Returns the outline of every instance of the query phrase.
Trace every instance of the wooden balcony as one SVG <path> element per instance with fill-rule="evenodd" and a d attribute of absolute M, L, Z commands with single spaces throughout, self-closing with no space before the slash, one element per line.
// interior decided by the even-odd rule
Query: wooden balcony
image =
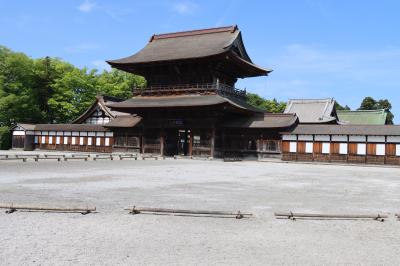
<path fill-rule="evenodd" d="M 162 85 L 155 85 L 144 88 L 133 88 L 133 96 L 158 96 L 171 95 L 194 94 L 205 94 L 216 93 L 224 96 L 237 97 L 235 98 L 246 99 L 246 90 L 241 90 L 225 84 L 221 83 L 198 83 L 194 84 L 184 84 Z"/>

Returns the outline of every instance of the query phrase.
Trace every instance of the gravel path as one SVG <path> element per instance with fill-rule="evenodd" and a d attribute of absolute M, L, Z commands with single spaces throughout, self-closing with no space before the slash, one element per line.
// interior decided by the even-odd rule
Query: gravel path
<path fill-rule="evenodd" d="M 74 214 L 17 212 L 8 215 L 0 211 L 0 251 L 1 265 L 224 265 L 334 265 L 342 264 L 369 265 L 400 265 L 400 221 L 393 220 L 393 213 L 400 212 L 400 168 L 392 168 L 250 162 L 225 163 L 220 161 L 166 160 L 87 161 L 56 162 L 52 161 L 30 162 L 0 161 L 0 202 L 7 203 L 52 205 L 61 206 L 96 206 L 99 213 L 86 215 Z M 255 218 L 239 220 L 223 218 L 171 216 L 167 215 L 129 215 L 122 208 L 133 205 L 154 207 L 206 209 L 211 210 L 247 211 L 255 214 Z M 275 220 L 272 212 L 289 210 L 300 212 L 351 213 L 367 213 L 388 212 L 391 218 L 383 223 L 374 221 L 325 221 L 321 220 L 305 221 Z"/>

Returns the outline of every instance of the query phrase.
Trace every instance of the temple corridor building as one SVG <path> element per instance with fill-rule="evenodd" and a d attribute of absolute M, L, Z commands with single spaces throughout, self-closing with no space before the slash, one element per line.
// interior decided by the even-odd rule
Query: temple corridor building
<path fill-rule="evenodd" d="M 217 28 L 153 35 L 146 46 L 134 55 L 120 59 L 106 61 L 114 68 L 145 77 L 146 81 L 146 88 L 132 88 L 132 98 L 124 100 L 106 96 L 97 96 L 92 106 L 71 124 L 16 124 L 13 133 L 13 148 L 82 151 L 89 152 L 133 152 L 165 156 L 179 155 L 197 157 L 230 158 L 253 158 L 278 157 L 284 160 L 318 160 L 326 161 L 386 163 L 399 164 L 400 148 L 400 130 L 398 126 L 386 126 L 371 128 L 360 127 L 356 125 L 342 125 L 338 118 L 333 99 L 311 100 L 291 100 L 283 114 L 267 113 L 246 103 L 246 91 L 234 88 L 238 79 L 266 76 L 273 70 L 263 68 L 253 63 L 246 51 L 240 31 L 237 26 Z M 339 138 L 356 156 L 351 157 L 348 153 L 344 154 L 344 145 L 335 145 Z M 383 154 L 381 145 L 369 145 L 368 141 L 378 138 L 385 147 Z M 348 143 L 357 138 L 358 143 L 365 144 L 366 150 L 363 156 L 364 146 L 360 145 L 355 148 Z"/>

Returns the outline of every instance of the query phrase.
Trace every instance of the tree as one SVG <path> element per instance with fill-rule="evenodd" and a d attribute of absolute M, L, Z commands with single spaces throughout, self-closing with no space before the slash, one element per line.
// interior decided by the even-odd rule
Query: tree
<path fill-rule="evenodd" d="M 248 103 L 253 106 L 266 111 L 268 112 L 277 113 L 283 113 L 286 107 L 286 103 L 284 102 L 278 102 L 275 98 L 271 100 L 266 99 L 256 94 L 251 93 L 247 93 L 247 103 Z"/>
<path fill-rule="evenodd" d="M 344 107 L 341 105 L 336 101 L 335 102 L 335 106 L 336 110 L 351 110 L 349 106 L 345 105 Z"/>
<path fill-rule="evenodd" d="M 42 114 L 38 107 L 35 95 L 34 66 L 34 61 L 22 53 L 15 53 L 8 49 L 0 46 L 0 126 L 9 126 L 16 121 L 30 123 L 43 122 Z"/>
<path fill-rule="evenodd" d="M 100 72 L 96 70 L 80 69 L 60 59 L 48 57 L 36 59 L 31 58 L 22 53 L 16 53 L 5 47 L 0 46 L 0 122 L 1 132 L 0 141 L 4 147 L 8 138 L 11 125 L 17 122 L 28 123 L 61 123 L 70 122 L 89 107 L 97 94 L 105 94 L 125 99 L 131 96 L 132 87 L 145 87 L 145 78 L 116 70 Z"/>
<path fill-rule="evenodd" d="M 361 103 L 360 108 L 357 109 L 359 110 L 373 110 L 378 109 L 376 100 L 371 97 L 367 96 L 369 97 L 365 97 Z"/>
<path fill-rule="evenodd" d="M 357 110 L 368 110 L 385 109 L 387 113 L 386 124 L 393 124 L 394 116 L 392 112 L 391 113 L 392 106 L 388 99 L 382 99 L 378 100 L 378 101 L 371 97 L 365 97 L 362 102 L 359 109 Z"/>

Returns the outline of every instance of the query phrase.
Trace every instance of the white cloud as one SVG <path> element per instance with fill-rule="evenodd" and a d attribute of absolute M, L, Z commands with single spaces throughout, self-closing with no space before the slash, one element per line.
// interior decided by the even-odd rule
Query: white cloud
<path fill-rule="evenodd" d="M 196 3 L 190 2 L 180 2 L 179 3 L 175 3 L 172 7 L 174 11 L 182 15 L 190 15 L 194 13 L 198 8 L 198 6 Z"/>
<path fill-rule="evenodd" d="M 89 0 L 86 0 L 78 6 L 78 10 L 80 10 L 82 12 L 88 13 L 92 11 L 96 5 L 95 3 Z"/>
<path fill-rule="evenodd" d="M 111 71 L 111 68 L 109 64 L 108 64 L 103 60 L 94 60 L 96 61 L 92 61 L 91 64 L 97 69 L 100 71 L 106 70 L 107 71 Z"/>

